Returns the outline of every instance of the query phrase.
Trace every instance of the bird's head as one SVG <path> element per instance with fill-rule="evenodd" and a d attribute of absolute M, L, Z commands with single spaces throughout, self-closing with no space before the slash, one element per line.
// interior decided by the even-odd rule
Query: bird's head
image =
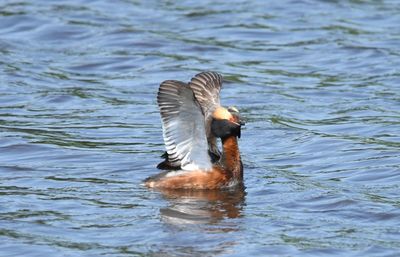
<path fill-rule="evenodd" d="M 231 136 L 236 136 L 240 138 L 241 134 L 241 126 L 245 124 L 242 119 L 238 110 L 234 107 L 230 107 L 227 109 L 223 107 L 219 107 L 215 109 L 212 115 L 211 131 L 216 137 L 225 138 Z"/>

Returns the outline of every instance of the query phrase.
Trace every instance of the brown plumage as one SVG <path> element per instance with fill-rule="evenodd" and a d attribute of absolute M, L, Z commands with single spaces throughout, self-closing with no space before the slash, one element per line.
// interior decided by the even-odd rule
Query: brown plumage
<path fill-rule="evenodd" d="M 185 189 L 216 189 L 234 186 L 242 183 L 243 177 L 243 169 L 237 139 L 240 135 L 240 131 L 242 123 L 236 107 L 227 109 L 219 105 L 219 95 L 222 79 L 220 75 L 214 72 L 205 72 L 197 75 L 187 84 L 176 81 L 166 81 L 161 84 L 157 98 L 163 123 L 163 133 L 167 151 L 167 160 L 161 164 L 174 167 L 180 170 L 167 172 L 148 178 L 145 182 L 146 186 L 154 188 Z M 209 153 L 221 155 L 216 142 L 216 138 L 222 138 L 222 156 L 212 164 Z"/>

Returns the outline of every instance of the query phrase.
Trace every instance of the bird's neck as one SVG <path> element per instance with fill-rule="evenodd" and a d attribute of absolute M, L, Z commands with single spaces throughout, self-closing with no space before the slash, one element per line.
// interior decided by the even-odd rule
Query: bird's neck
<path fill-rule="evenodd" d="M 237 137 L 235 136 L 228 136 L 230 137 L 223 138 L 222 141 L 223 149 L 222 164 L 227 171 L 231 173 L 234 178 L 240 180 L 240 182 L 243 178 L 243 170 L 238 146 Z"/>

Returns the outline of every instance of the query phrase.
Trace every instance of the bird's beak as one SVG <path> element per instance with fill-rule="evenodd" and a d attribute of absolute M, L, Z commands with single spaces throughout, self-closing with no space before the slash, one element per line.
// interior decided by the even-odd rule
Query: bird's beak
<path fill-rule="evenodd" d="M 246 119 L 238 113 L 236 114 L 237 116 L 239 125 L 242 126 L 246 125 L 245 124 Z"/>

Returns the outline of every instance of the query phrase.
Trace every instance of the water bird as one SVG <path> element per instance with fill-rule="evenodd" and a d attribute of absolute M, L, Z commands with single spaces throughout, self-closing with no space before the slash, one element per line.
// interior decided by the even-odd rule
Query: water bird
<path fill-rule="evenodd" d="M 145 186 L 152 188 L 177 189 L 214 189 L 229 188 L 243 183 L 243 168 L 238 143 L 241 133 L 241 128 L 244 124 L 239 112 L 235 107 L 226 108 L 220 105 L 220 92 L 222 85 L 222 76 L 215 72 L 208 71 L 197 74 L 187 83 L 175 80 L 167 80 L 161 83 L 158 91 L 157 100 L 161 116 L 164 142 L 166 147 L 165 160 L 159 164 L 158 168 L 168 170 L 145 180 Z M 218 149 L 217 138 L 221 138 L 222 146 L 222 152 Z"/>

